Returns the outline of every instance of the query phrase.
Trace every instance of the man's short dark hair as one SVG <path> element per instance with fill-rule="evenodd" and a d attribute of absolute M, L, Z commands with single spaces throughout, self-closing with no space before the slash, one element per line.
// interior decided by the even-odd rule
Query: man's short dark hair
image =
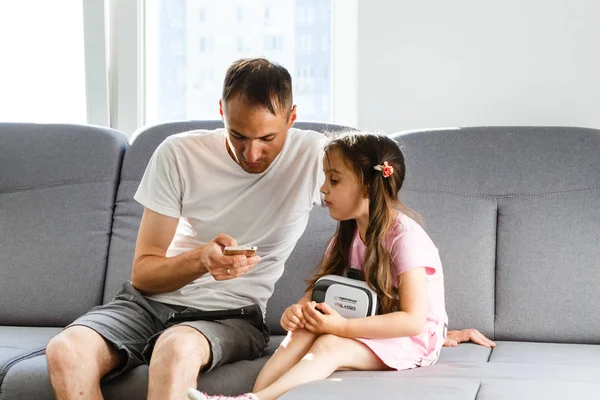
<path fill-rule="evenodd" d="M 292 86 L 292 80 L 288 71 L 282 66 L 272 62 L 264 58 L 254 58 L 252 59 L 240 59 L 233 63 L 227 70 L 223 86 L 222 99 L 225 104 L 230 99 L 238 95 L 242 96 L 250 105 L 260 107 L 266 109 L 274 115 L 283 112 L 290 112 L 293 103 Z"/>

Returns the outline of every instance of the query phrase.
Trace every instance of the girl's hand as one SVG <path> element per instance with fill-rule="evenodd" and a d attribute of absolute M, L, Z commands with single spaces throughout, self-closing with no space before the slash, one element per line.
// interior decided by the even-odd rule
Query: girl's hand
<path fill-rule="evenodd" d="M 475 329 L 466 329 L 462 330 L 449 330 L 445 341 L 444 346 L 449 347 L 455 347 L 459 344 L 464 342 L 471 341 L 472 342 L 488 348 L 495 347 L 495 343 L 483 335 L 482 333 Z"/>
<path fill-rule="evenodd" d="M 304 327 L 310 332 L 316 334 L 333 334 L 339 336 L 343 336 L 342 334 L 344 331 L 347 320 L 325 303 L 317 303 L 313 301 L 304 304 L 302 312 L 306 321 Z"/>
<path fill-rule="evenodd" d="M 302 305 L 298 304 L 293 304 L 286 309 L 282 315 L 280 322 L 282 328 L 288 331 L 293 331 L 299 328 L 304 328 L 304 319 L 303 314 Z"/>

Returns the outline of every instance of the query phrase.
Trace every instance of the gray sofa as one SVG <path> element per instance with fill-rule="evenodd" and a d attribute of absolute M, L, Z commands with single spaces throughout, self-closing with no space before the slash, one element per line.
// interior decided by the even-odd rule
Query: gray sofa
<path fill-rule="evenodd" d="M 443 349 L 439 362 L 431 367 L 399 372 L 337 372 L 329 379 L 300 387 L 286 394 L 283 399 L 422 399 L 600 398 L 600 157 L 600 130 L 576 128 L 492 127 L 405 132 L 393 135 L 403 146 L 409 170 L 403 196 L 406 203 L 422 215 L 427 230 L 439 248 L 446 275 L 446 299 L 451 328 L 476 327 L 498 343 L 493 351 L 471 344 Z M 0 124 L 0 400 L 53 399 L 44 356 L 44 345 L 65 325 L 94 306 L 110 300 L 129 276 L 141 208 L 132 197 L 152 152 L 166 136 L 187 130 L 220 126 L 220 121 L 193 121 L 160 125 L 140 131 L 131 143 L 118 131 L 89 126 L 18 124 Z M 314 209 L 307 229 L 287 263 L 285 271 L 268 306 L 267 321 L 273 333 L 269 353 L 275 349 L 284 335 L 278 323 L 282 310 L 301 296 L 307 277 L 317 263 L 335 226 L 325 209 Z M 234 395 L 249 390 L 269 354 L 260 359 L 227 365 L 200 377 L 200 390 Z M 142 365 L 119 379 L 102 383 L 106 399 L 145 399 L 148 367 Z M 296 124 L 307 129 L 336 130 L 338 126 Z"/>

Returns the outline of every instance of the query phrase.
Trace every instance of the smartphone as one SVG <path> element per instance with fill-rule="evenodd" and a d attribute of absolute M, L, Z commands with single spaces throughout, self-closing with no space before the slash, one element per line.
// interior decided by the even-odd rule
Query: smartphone
<path fill-rule="evenodd" d="M 226 246 L 223 251 L 224 256 L 225 255 L 244 255 L 248 257 L 254 256 L 256 252 L 257 248 L 256 246 Z"/>

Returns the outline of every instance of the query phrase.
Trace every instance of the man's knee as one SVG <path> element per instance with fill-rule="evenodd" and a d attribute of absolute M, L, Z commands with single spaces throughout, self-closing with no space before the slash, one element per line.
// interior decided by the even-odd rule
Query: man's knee
<path fill-rule="evenodd" d="M 84 364 L 92 364 L 99 359 L 98 355 L 101 351 L 100 347 L 106 347 L 104 340 L 100 335 L 91 329 L 81 326 L 76 326 L 68 328 L 50 340 L 46 349 L 46 356 L 49 368 L 52 370 L 58 370 L 76 367 L 80 367 Z"/>
<path fill-rule="evenodd" d="M 46 348 L 46 356 L 48 367 L 52 370 L 58 369 L 65 364 L 66 360 L 70 358 L 72 353 L 70 341 L 62 336 L 62 333 L 50 340 Z"/>
<path fill-rule="evenodd" d="M 210 345 L 205 336 L 195 329 L 188 326 L 178 326 L 169 329 L 159 336 L 153 350 L 151 360 L 157 360 L 164 365 L 165 363 L 174 364 L 181 362 L 181 360 L 200 361 L 201 367 L 207 365 L 211 357 Z"/>

